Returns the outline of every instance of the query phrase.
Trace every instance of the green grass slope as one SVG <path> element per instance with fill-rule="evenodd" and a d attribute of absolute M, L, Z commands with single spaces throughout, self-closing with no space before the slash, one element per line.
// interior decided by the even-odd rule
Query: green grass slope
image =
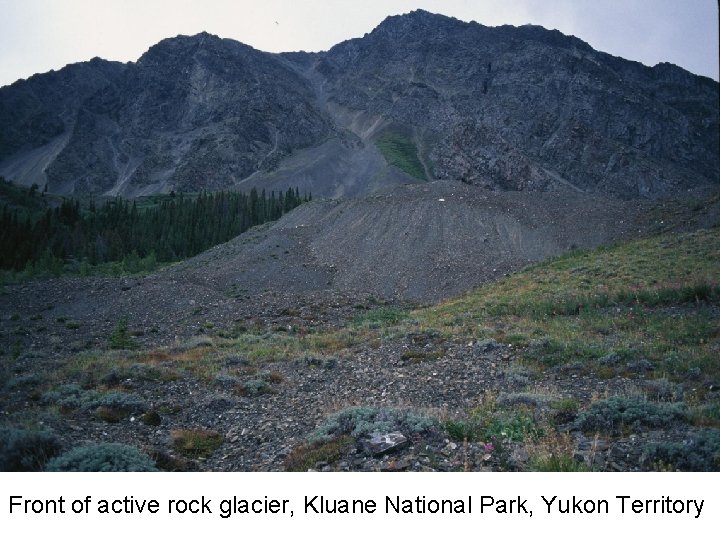
<path fill-rule="evenodd" d="M 423 325 L 442 329 L 447 334 L 458 337 L 492 338 L 525 347 L 525 359 L 547 366 L 576 363 L 598 374 L 608 370 L 608 354 L 622 360 L 645 359 L 653 365 L 655 373 L 681 378 L 699 371 L 708 376 L 720 376 L 720 314 L 717 309 L 720 298 L 720 230 L 716 228 L 687 234 L 668 234 L 591 251 L 571 253 L 528 268 L 503 280 L 481 288 L 457 299 L 418 312 L 416 316 Z"/>
<path fill-rule="evenodd" d="M 415 144 L 411 138 L 394 132 L 385 132 L 375 141 L 377 146 L 383 155 L 388 164 L 395 166 L 410 175 L 421 180 L 428 180 L 418 156 L 418 152 Z"/>

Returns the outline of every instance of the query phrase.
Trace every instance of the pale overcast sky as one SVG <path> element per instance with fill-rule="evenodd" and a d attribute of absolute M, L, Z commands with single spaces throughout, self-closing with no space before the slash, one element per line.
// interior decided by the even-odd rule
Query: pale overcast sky
<path fill-rule="evenodd" d="M 0 0 L 0 85 L 96 56 L 111 60 L 134 61 L 153 44 L 164 38 L 203 31 L 238 40 L 264 51 L 325 50 L 340 41 L 368 33 L 388 15 L 404 13 L 419 8 L 490 26 L 505 24 L 537 24 L 580 37 L 597 49 L 650 65 L 665 61 L 677 64 L 692 72 L 718 79 L 718 0 L 352 0 Z"/>

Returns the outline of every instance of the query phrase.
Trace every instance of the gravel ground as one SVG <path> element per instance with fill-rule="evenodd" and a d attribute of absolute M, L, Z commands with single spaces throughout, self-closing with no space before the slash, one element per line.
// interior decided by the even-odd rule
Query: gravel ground
<path fill-rule="evenodd" d="M 274 224 L 263 226 L 209 251 L 150 276 L 134 278 L 61 278 L 4 286 L 0 294 L 0 346 L 4 371 L 14 378 L 51 372 L 74 353 L 105 349 L 119 319 L 126 316 L 133 339 L 143 348 L 176 347 L 194 337 L 243 326 L 257 333 L 290 326 L 324 331 L 345 326 L 357 315 L 385 304 L 405 308 L 454 295 L 528 264 L 575 247 L 590 247 L 671 227 L 682 229 L 717 223 L 717 204 L 689 214 L 681 209 L 633 204 L 577 194 L 565 197 L 536 193 L 496 193 L 453 183 L 440 182 L 399 188 L 363 199 L 311 203 L 301 207 Z M 111 382 L 110 386 L 139 395 L 149 407 L 162 411 L 160 426 L 150 426 L 130 417 L 108 424 L 83 411 L 52 412 L 39 402 L 32 386 L 6 387 L 0 391 L 1 424 L 41 423 L 57 432 L 67 448 L 85 441 L 119 441 L 137 445 L 174 467 L 208 470 L 282 470 L 286 457 L 331 413 L 353 405 L 409 408 L 442 419 L 465 416 L 490 393 L 517 392 L 532 386 L 557 397 L 573 397 L 584 405 L 594 396 L 611 394 L 643 382 L 617 378 L 606 380 L 570 373 L 519 374 L 514 370 L 515 351 L 503 345 L 486 351 L 469 344 L 408 335 L 357 346 L 334 360 L 288 360 L 259 367 L 278 376 L 272 392 L 255 396 L 242 395 L 237 389 L 183 375 L 177 380 L 162 382 L 135 379 Z M 369 456 L 354 446 L 338 461 L 313 465 L 320 469 L 361 470 L 477 470 L 522 468 L 527 456 L 510 444 L 502 459 L 479 443 L 462 445 L 437 430 L 411 438 L 402 450 L 382 457 Z M 680 426 L 660 433 L 629 433 L 618 439 L 590 442 L 577 432 L 578 459 L 592 459 L 609 471 L 643 469 L 638 449 L 648 440 L 684 440 L 689 428 Z M 184 461 L 173 454 L 169 433 L 178 428 L 208 428 L 223 434 L 224 444 L 206 460 Z M 411 362 L 402 353 L 419 348 L 427 353 L 425 361 Z M 254 376 L 250 365 L 245 373 L 247 379 Z"/>
<path fill-rule="evenodd" d="M 91 442 L 122 442 L 136 446 L 176 468 L 220 471 L 283 470 L 287 456 L 333 413 L 356 405 L 409 410 L 441 420 L 466 417 L 487 395 L 502 396 L 532 389 L 535 394 L 555 399 L 574 397 L 582 405 L 599 396 L 637 392 L 643 382 L 619 377 L 607 379 L 549 371 L 540 375 L 523 369 L 514 362 L 515 354 L 511 345 L 446 342 L 440 338 L 418 343 L 418 336 L 408 335 L 386 340 L 379 348 L 357 347 L 347 356 L 334 359 L 309 358 L 266 364 L 261 369 L 278 374 L 280 382 L 272 385 L 272 392 L 253 396 L 243 395 L 230 386 L 216 382 L 203 382 L 188 376 L 167 383 L 137 379 L 120 380 L 112 388 L 140 396 L 152 410 L 162 411 L 160 426 L 146 425 L 134 416 L 128 416 L 117 423 L 106 423 L 88 412 L 74 410 L 52 415 L 32 394 L 32 388 L 19 388 L 2 394 L 3 423 L 12 423 L 32 417 L 60 435 L 65 448 Z M 509 443 L 502 456 L 485 450 L 484 442 L 467 444 L 449 440 L 447 434 L 440 430 L 411 437 L 408 445 L 386 456 L 366 455 L 358 445 L 349 449 L 344 457 L 332 463 L 315 463 L 314 468 L 325 470 L 493 470 L 522 469 L 529 458 L 521 445 Z M 686 438 L 689 429 L 681 427 L 660 432 L 633 432 L 616 439 L 594 440 L 574 431 L 578 459 L 593 460 L 594 465 L 604 470 L 641 470 L 640 453 L 644 442 Z M 208 459 L 184 460 L 172 447 L 171 432 L 176 429 L 210 429 L 224 436 L 224 443 Z M 438 358 L 417 362 L 404 358 L 402 353 L 419 348 L 427 353 L 439 353 Z M 50 359 L 25 359 L 26 372 L 35 372 Z M 246 378 L 258 377 L 247 373 Z"/>

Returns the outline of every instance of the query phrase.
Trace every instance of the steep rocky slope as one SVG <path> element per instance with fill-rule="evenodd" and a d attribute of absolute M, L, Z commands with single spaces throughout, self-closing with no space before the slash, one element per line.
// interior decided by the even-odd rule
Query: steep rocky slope
<path fill-rule="evenodd" d="M 222 289 L 234 287 L 250 290 L 314 290 L 330 288 L 341 291 L 360 291 L 385 297 L 419 301 L 432 301 L 454 295 L 533 262 L 579 247 L 592 247 L 646 231 L 641 215 L 647 208 L 636 204 L 580 194 L 569 194 L 561 200 L 554 195 L 511 192 L 495 192 L 453 182 L 442 181 L 426 184 L 404 186 L 363 198 L 318 202 L 302 206 L 265 231 L 241 237 L 178 266 L 173 272 L 193 275 Z"/>
<path fill-rule="evenodd" d="M 205 34 L 168 39 L 151 48 L 138 62 L 125 65 L 95 60 L 0 88 L 0 174 L 21 183 L 47 185 L 51 192 L 137 195 L 178 190 L 298 187 L 319 197 L 362 195 L 397 184 L 434 179 L 462 181 L 498 190 L 567 191 L 600 193 L 622 198 L 656 198 L 674 195 L 697 186 L 719 183 L 718 83 L 665 63 L 651 68 L 598 52 L 577 38 L 532 26 L 491 28 L 421 11 L 389 18 L 364 37 L 347 41 L 323 53 L 266 54 L 234 41 Z M 403 160 L 417 161 L 420 174 L 403 167 Z"/>
<path fill-rule="evenodd" d="M 66 145 L 77 124 L 79 110 L 88 98 L 101 89 L 115 83 L 125 70 L 125 65 L 96 58 L 88 62 L 70 65 L 58 71 L 35 76 L 0 89 L 0 174 L 21 183 L 44 185 L 48 180 L 46 171 Z"/>
<path fill-rule="evenodd" d="M 282 157 L 295 149 L 318 144 L 332 132 L 332 126 L 314 105 L 314 97 L 308 84 L 294 72 L 269 55 L 237 42 L 205 34 L 168 39 L 151 48 L 137 63 L 127 65 L 119 78 L 96 84 L 95 92 L 70 106 L 67 114 L 74 116 L 72 125 L 65 125 L 56 136 L 64 139 L 60 150 L 46 168 L 49 191 L 59 193 L 99 193 L 132 195 L 177 189 L 188 191 L 223 189 L 256 171 L 273 168 Z M 21 83 L 2 90 L 3 108 L 7 103 L 4 95 L 17 90 Z"/>
<path fill-rule="evenodd" d="M 387 19 L 369 35 L 337 45 L 328 52 L 310 57 L 288 56 L 321 76 L 329 99 L 350 110 L 382 118 L 390 129 L 401 129 L 413 136 L 434 177 L 461 180 L 497 189 L 545 190 L 563 187 L 579 191 L 598 192 L 626 198 L 667 196 L 698 184 L 718 182 L 718 84 L 666 63 L 650 68 L 593 50 L 588 44 L 576 38 L 533 26 L 493 28 L 419 11 Z"/>

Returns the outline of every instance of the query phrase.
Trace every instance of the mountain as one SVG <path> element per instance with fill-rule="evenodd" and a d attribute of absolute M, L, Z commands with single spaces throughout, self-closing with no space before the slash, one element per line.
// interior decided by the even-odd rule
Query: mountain
<path fill-rule="evenodd" d="M 720 200 L 718 154 L 718 84 L 669 65 L 647 67 L 601 53 L 576 38 L 530 26 L 492 28 L 419 11 L 386 20 L 371 33 L 319 53 L 270 54 L 207 34 L 163 40 L 132 64 L 95 59 L 0 88 L 0 173 L 30 188 L 0 181 L 0 253 L 14 268 L 0 273 L 0 470 L 129 469 L 195 470 L 562 471 L 718 470 L 720 367 Z M 61 200 L 68 194 L 141 195 L 175 190 L 289 188 L 311 191 L 314 198 L 280 216 L 278 197 L 163 194 L 134 201 Z M 281 206 L 287 211 L 300 199 L 286 192 Z M 35 182 L 58 194 L 38 192 Z"/>
<path fill-rule="evenodd" d="M 665 63 L 651 68 L 595 51 L 581 40 L 535 26 L 490 28 L 417 10 L 408 15 L 389 18 L 367 36 L 337 45 L 326 54 L 317 56 L 313 69 L 326 77 L 330 98 L 344 109 L 380 118 L 391 128 L 411 134 L 435 178 L 458 179 L 496 189 L 544 190 L 567 186 L 575 190 L 606 193 L 627 198 L 661 196 L 705 182 L 717 182 L 720 169 L 718 131 L 718 84 Z"/>
<path fill-rule="evenodd" d="M 85 102 L 98 91 L 114 83 L 126 69 L 124 65 L 95 58 L 88 62 L 70 65 L 58 71 L 35 76 L 0 89 L 0 159 L 2 174 L 21 183 L 29 185 L 35 182 L 41 185 L 46 183 L 46 169 L 64 149 L 76 125 L 79 111 Z"/>
<path fill-rule="evenodd" d="M 96 59 L 0 88 L 0 174 L 23 184 L 47 184 L 49 191 L 63 194 L 100 193 L 133 196 L 174 190 L 278 188 L 296 187 L 322 197 L 365 194 L 399 184 L 447 178 L 502 191 L 566 191 L 596 193 L 624 199 L 668 197 L 701 186 L 717 186 L 720 180 L 718 83 L 665 63 L 651 68 L 597 51 L 579 39 L 535 26 L 486 27 L 420 11 L 388 18 L 366 36 L 341 43 L 326 52 L 268 54 L 231 40 L 204 34 L 167 39 L 154 46 L 135 63 L 117 64 Z"/>
<path fill-rule="evenodd" d="M 271 167 L 292 150 L 317 144 L 332 133 L 332 126 L 314 105 L 314 96 L 307 82 L 270 55 L 234 41 L 201 34 L 165 40 L 154 46 L 135 63 L 123 66 L 119 76 L 101 79 L 92 72 L 85 74 L 93 89 L 70 103 L 59 103 L 56 109 L 64 108 L 69 119 L 60 118 L 47 135 L 46 145 L 61 146 L 60 151 L 49 160 L 44 171 L 49 191 L 66 194 L 87 192 L 132 195 L 177 190 L 222 189 L 258 170 Z M 16 105 L 4 96 L 12 93 L 42 96 L 49 85 L 44 74 L 2 89 L 0 102 L 1 118 L 10 117 Z M 3 145 L 4 163 L 22 162 L 38 150 L 32 139 L 19 148 Z M 35 118 L 27 113 L 19 122 L 7 122 L 15 131 L 31 131 Z"/>

